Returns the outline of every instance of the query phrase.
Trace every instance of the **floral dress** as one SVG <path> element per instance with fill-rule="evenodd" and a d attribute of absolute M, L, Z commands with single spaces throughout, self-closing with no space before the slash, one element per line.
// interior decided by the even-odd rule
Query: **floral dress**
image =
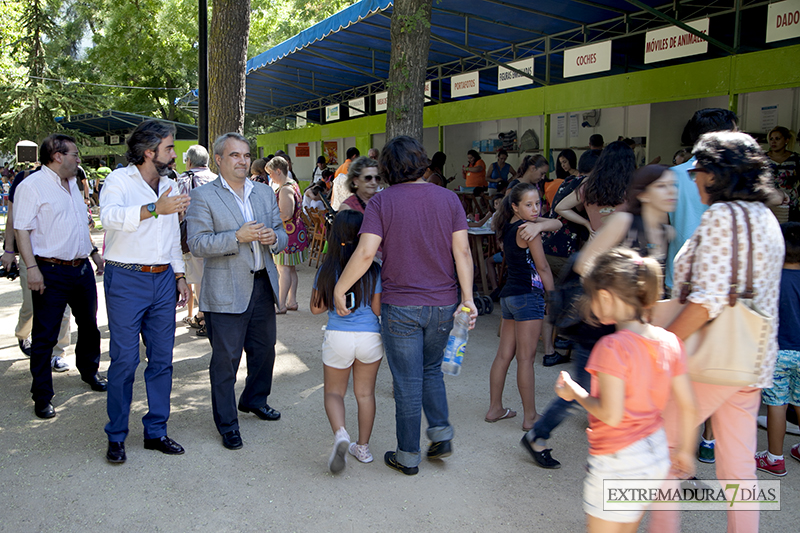
<path fill-rule="evenodd" d="M 280 192 L 284 187 L 291 187 L 294 199 L 294 210 L 291 219 L 284 222 L 284 227 L 288 237 L 288 242 L 285 250 L 273 256 L 277 265 L 294 266 L 305 262 L 306 258 L 306 251 L 308 244 L 308 236 L 306 228 L 300 215 L 302 208 L 302 198 L 297 184 L 293 181 L 289 181 L 276 191 L 276 196 L 279 200 Z"/>
<path fill-rule="evenodd" d="M 774 176 L 774 182 L 777 188 L 786 193 L 789 198 L 789 221 L 800 221 L 800 180 L 798 174 L 800 171 L 800 156 L 796 153 L 792 153 L 784 162 L 778 163 L 774 161 L 770 161 Z"/>

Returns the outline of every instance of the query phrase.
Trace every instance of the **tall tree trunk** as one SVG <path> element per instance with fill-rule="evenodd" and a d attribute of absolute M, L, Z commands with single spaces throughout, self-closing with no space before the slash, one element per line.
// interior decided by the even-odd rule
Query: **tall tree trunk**
<path fill-rule="evenodd" d="M 209 71 L 208 83 L 209 121 L 209 140 L 212 144 L 217 136 L 229 132 L 243 133 L 244 125 L 245 81 L 250 14 L 250 0 L 214 0 L 209 38 L 209 65 L 214 65 Z"/>
<path fill-rule="evenodd" d="M 387 140 L 399 135 L 408 135 L 422 142 L 423 126 L 424 87 L 429 49 L 431 10 L 432 0 L 395 0 L 391 20 L 391 52 L 388 85 L 388 94 L 386 128 L 386 136 Z"/>

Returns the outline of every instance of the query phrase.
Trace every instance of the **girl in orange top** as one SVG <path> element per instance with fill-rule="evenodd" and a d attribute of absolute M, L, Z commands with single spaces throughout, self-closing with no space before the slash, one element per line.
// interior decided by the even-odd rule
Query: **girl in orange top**
<path fill-rule="evenodd" d="M 641 502 L 627 502 L 623 510 L 606 510 L 603 503 L 611 498 L 603 480 L 664 480 L 671 466 L 689 476 L 693 474 L 696 433 L 694 423 L 694 403 L 686 370 L 686 355 L 681 342 L 674 334 L 645 322 L 646 310 L 654 305 L 661 290 L 661 269 L 657 262 L 626 248 L 616 248 L 599 256 L 590 274 L 583 281 L 591 313 L 603 325 L 616 324 L 617 332 L 600 339 L 593 350 L 586 367 L 591 376 L 591 394 L 572 380 L 567 372 L 562 371 L 556 383 L 556 393 L 565 400 L 576 400 L 588 411 L 590 427 L 587 431 L 589 442 L 588 472 L 584 484 L 584 507 L 590 532 L 635 531 L 648 505 Z M 670 461 L 662 413 L 671 392 L 681 416 L 682 443 Z"/>
<path fill-rule="evenodd" d="M 469 150 L 467 155 L 468 163 L 466 166 L 462 167 L 462 173 L 466 181 L 466 187 L 472 188 L 481 186 L 482 187 L 487 187 L 486 174 L 486 166 L 479 153 L 474 150 Z"/>

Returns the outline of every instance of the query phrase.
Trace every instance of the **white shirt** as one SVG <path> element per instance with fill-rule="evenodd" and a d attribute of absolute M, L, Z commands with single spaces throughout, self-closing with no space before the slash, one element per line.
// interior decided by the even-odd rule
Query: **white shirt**
<path fill-rule="evenodd" d="M 170 197 L 179 194 L 178 185 L 167 177 L 160 177 L 158 194 L 146 183 L 135 165 L 114 170 L 105 180 L 100 195 L 100 218 L 106 233 L 104 259 L 123 263 L 148 265 L 171 264 L 175 273 L 185 273 L 180 244 L 180 233 L 177 213 L 140 220 L 140 211 L 142 206 L 156 202 L 161 195 L 171 187 Z"/>
<path fill-rule="evenodd" d="M 62 186 L 61 178 L 51 169 L 44 164 L 40 170 L 31 174 L 18 185 L 14 199 L 13 220 L 15 229 L 29 230 L 34 255 L 65 260 L 71 260 L 88 257 L 93 248 L 88 226 L 87 208 L 74 176 L 68 180 L 69 192 Z"/>
<path fill-rule="evenodd" d="M 244 189 L 244 200 L 232 189 L 223 177 L 221 181 L 223 187 L 231 192 L 236 201 L 245 222 L 254 221 L 255 217 L 252 210 L 252 206 L 249 197 L 254 187 L 253 183 L 250 179 L 245 180 Z M 254 255 L 255 265 L 253 269 L 257 271 L 266 268 L 261 245 L 258 241 L 251 241 L 250 245 Z"/>
<path fill-rule="evenodd" d="M 311 183 L 315 183 L 322 179 L 322 169 L 319 168 L 319 166 L 316 166 L 313 175 L 313 182 Z"/>
<path fill-rule="evenodd" d="M 338 211 L 341 204 L 349 197 L 353 195 L 346 184 L 347 180 L 347 173 L 340 173 L 334 180 L 333 185 L 331 206 L 333 210 Z"/>

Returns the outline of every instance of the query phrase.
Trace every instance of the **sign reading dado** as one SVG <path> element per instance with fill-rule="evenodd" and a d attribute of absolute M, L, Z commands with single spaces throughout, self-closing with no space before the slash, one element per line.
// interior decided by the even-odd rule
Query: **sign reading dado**
<path fill-rule="evenodd" d="M 647 32 L 645 44 L 645 64 L 688 56 L 706 53 L 708 49 L 708 41 L 698 36 L 688 32 L 676 26 L 671 26 L 666 28 Z M 685 23 L 690 27 L 706 35 L 709 35 L 709 18 Z"/>
<path fill-rule="evenodd" d="M 766 34 L 766 42 L 772 42 L 792 38 L 800 37 L 800 0 L 787 0 L 768 5 L 768 14 Z"/>

